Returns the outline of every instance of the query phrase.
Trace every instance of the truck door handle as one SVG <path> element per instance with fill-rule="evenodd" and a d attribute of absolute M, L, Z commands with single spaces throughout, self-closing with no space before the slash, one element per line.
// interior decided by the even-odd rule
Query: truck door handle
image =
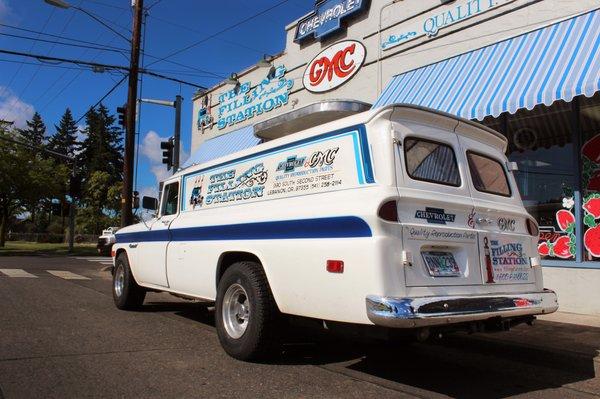
<path fill-rule="evenodd" d="M 171 222 L 168 220 L 162 220 L 161 223 L 166 226 L 167 225 Z"/>

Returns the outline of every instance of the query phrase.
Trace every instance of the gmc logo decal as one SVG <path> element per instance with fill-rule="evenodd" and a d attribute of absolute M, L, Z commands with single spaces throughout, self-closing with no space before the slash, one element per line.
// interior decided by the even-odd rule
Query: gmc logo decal
<path fill-rule="evenodd" d="M 366 54 L 365 48 L 360 42 L 349 40 L 337 43 L 324 50 L 315 57 L 308 65 L 304 72 L 303 81 L 304 86 L 308 91 L 315 92 L 323 92 L 328 91 L 340 86 L 353 77 L 358 71 L 364 62 Z"/>

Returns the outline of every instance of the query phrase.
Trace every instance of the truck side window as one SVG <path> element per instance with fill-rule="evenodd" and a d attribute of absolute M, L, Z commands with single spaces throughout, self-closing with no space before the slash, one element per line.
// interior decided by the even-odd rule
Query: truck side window
<path fill-rule="evenodd" d="M 161 213 L 162 216 L 176 214 L 178 205 L 178 189 L 179 183 L 175 182 L 167 185 L 164 188 L 164 192 L 162 208 Z"/>
<path fill-rule="evenodd" d="M 405 139 L 404 144 L 405 160 L 408 175 L 413 179 L 453 186 L 460 186 L 461 182 L 455 154 L 452 148 L 448 145 L 441 143 L 428 140 L 411 137 Z"/>
<path fill-rule="evenodd" d="M 511 192 L 504 168 L 500 162 L 489 157 L 471 151 L 467 151 L 467 155 L 469 167 L 474 187 L 479 191 L 487 193 L 505 196 L 510 196 Z"/>

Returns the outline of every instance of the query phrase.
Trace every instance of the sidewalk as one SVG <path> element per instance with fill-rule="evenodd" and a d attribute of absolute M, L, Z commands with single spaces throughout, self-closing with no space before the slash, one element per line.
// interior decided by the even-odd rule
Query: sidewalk
<path fill-rule="evenodd" d="M 584 315 L 559 311 L 548 315 L 541 316 L 537 316 L 539 320 L 560 323 L 574 324 L 584 326 L 600 328 L 600 315 Z"/>

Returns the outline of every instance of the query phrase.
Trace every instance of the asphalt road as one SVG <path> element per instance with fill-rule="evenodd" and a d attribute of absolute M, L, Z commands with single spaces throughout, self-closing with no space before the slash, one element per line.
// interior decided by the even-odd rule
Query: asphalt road
<path fill-rule="evenodd" d="M 289 343 L 280 357 L 267 363 L 244 363 L 228 357 L 220 348 L 214 328 L 212 312 L 202 304 L 181 300 L 165 294 L 148 294 L 144 309 L 139 312 L 118 311 L 112 303 L 110 273 L 101 270 L 105 265 L 92 260 L 58 257 L 0 257 L 0 398 L 27 398 L 142 397 L 146 398 L 225 397 L 296 398 L 300 397 L 345 398 L 402 398 L 415 397 L 498 398 L 517 397 L 540 398 L 580 398 L 597 397 L 600 393 L 600 329 L 539 321 L 534 327 L 520 326 L 510 332 L 490 335 L 452 335 L 438 341 L 423 344 L 402 342 L 359 344 L 337 339 L 316 339 L 313 331 L 300 329 L 295 332 L 300 339 Z"/>

